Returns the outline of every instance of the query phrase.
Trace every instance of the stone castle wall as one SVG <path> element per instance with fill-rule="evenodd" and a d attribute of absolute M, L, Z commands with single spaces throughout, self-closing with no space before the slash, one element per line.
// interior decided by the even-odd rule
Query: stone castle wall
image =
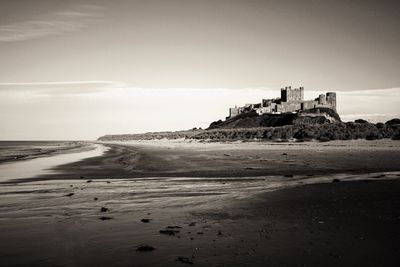
<path fill-rule="evenodd" d="M 235 107 L 229 109 L 229 116 L 227 119 L 238 115 L 246 112 L 255 111 L 259 114 L 268 114 L 280 113 L 297 112 L 309 109 L 322 107 L 327 108 L 331 108 L 336 110 L 336 92 L 328 92 L 326 95 L 324 94 L 319 95 L 316 99 L 312 100 L 304 100 L 304 87 L 295 88 L 291 88 L 290 86 L 281 89 L 281 97 L 274 99 L 262 99 L 261 103 L 255 104 L 247 104 L 243 107 Z"/>

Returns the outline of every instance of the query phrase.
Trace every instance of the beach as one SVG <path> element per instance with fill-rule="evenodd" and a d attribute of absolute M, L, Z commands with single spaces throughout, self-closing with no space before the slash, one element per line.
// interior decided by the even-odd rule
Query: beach
<path fill-rule="evenodd" d="M 82 177 L 86 179 L 144 178 L 149 177 L 198 177 L 202 178 L 235 177 L 254 177 L 266 175 L 272 175 L 283 176 L 346 173 L 368 173 L 399 170 L 398 164 L 400 157 L 400 142 L 385 139 L 372 141 L 358 140 L 323 142 L 242 142 L 206 143 L 189 140 L 163 140 L 120 142 L 99 142 L 110 148 L 102 157 L 97 157 L 56 167 L 55 170 L 60 173 L 49 176 L 35 177 L 28 181 L 62 178 L 75 179 Z"/>
<path fill-rule="evenodd" d="M 398 193 L 400 189 L 400 145 L 398 141 L 383 140 L 371 141 L 363 140 L 328 142 L 280 143 L 253 142 L 212 143 L 161 140 L 151 141 L 98 143 L 108 148 L 101 155 L 54 167 L 50 174 L 7 181 L 1 184 L 0 201 L 0 250 L 1 266 L 211 266 L 398 266 L 400 257 L 400 198 Z"/>

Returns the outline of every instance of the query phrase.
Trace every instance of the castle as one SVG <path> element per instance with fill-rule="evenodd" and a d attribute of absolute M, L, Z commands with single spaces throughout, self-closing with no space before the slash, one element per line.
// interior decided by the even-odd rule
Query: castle
<path fill-rule="evenodd" d="M 273 114 L 286 113 L 290 112 L 294 113 L 305 110 L 315 108 L 330 108 L 336 110 L 336 92 L 327 92 L 326 95 L 320 94 L 316 99 L 312 100 L 304 100 L 304 87 L 292 88 L 290 86 L 281 89 L 281 97 L 274 99 L 262 99 L 262 102 L 257 104 L 247 104 L 242 107 L 235 107 L 229 109 L 229 115 L 228 119 L 243 113 L 254 111 L 258 113 L 259 115 L 264 114 Z"/>

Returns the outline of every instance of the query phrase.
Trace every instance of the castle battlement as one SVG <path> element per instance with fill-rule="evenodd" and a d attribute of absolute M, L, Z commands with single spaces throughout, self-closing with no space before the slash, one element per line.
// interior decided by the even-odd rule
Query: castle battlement
<path fill-rule="evenodd" d="M 304 87 L 294 88 L 290 86 L 281 89 L 281 97 L 273 99 L 262 99 L 261 103 L 255 104 L 247 104 L 242 107 L 234 107 L 229 109 L 229 116 L 227 119 L 238 115 L 246 112 L 255 111 L 259 114 L 274 114 L 291 112 L 294 113 L 305 110 L 314 108 L 318 108 L 322 107 L 329 108 L 336 110 L 336 92 L 327 92 L 325 96 L 325 94 L 321 94 L 313 100 L 304 100 Z"/>

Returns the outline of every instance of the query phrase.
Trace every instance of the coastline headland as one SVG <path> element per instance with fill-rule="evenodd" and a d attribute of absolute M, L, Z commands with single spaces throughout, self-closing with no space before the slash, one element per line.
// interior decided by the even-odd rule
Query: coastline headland
<path fill-rule="evenodd" d="M 234 128 L 229 128 L 232 124 L 227 123 L 229 127 L 223 127 L 227 124 L 223 122 L 218 123 L 220 127 L 211 127 L 207 129 L 197 129 L 177 131 L 155 132 L 151 132 L 140 134 L 127 134 L 105 135 L 98 138 L 98 141 L 118 141 L 141 140 L 164 139 L 188 139 L 208 141 L 276 141 L 280 142 L 285 141 L 295 141 L 299 142 L 315 140 L 320 141 L 365 139 L 368 140 L 387 139 L 400 140 L 400 120 L 396 118 L 385 123 L 370 123 L 362 120 L 353 122 L 320 123 L 298 123 L 287 125 L 266 127 L 262 126 L 245 127 L 241 124 L 249 125 L 255 123 L 259 125 L 262 120 L 263 116 L 277 116 L 275 115 L 258 115 L 250 112 L 236 117 L 236 123 Z"/>
<path fill-rule="evenodd" d="M 393 119 L 383 123 L 370 123 L 361 119 L 350 122 L 343 122 L 336 109 L 337 100 L 335 91 L 322 94 L 312 100 L 304 100 L 304 87 L 294 88 L 289 87 L 281 88 L 281 97 L 274 99 L 263 99 L 259 104 L 247 104 L 242 107 L 229 108 L 229 116 L 224 120 L 213 121 L 207 129 L 195 128 L 190 130 L 159 132 L 151 132 L 140 134 L 131 134 L 105 135 L 98 138 L 99 141 L 118 141 L 164 139 L 190 139 L 214 141 L 232 141 L 236 140 L 257 141 L 305 141 L 316 140 L 320 141 L 343 140 L 362 139 L 373 140 L 386 138 L 396 140 L 400 140 L 400 119 Z"/>

